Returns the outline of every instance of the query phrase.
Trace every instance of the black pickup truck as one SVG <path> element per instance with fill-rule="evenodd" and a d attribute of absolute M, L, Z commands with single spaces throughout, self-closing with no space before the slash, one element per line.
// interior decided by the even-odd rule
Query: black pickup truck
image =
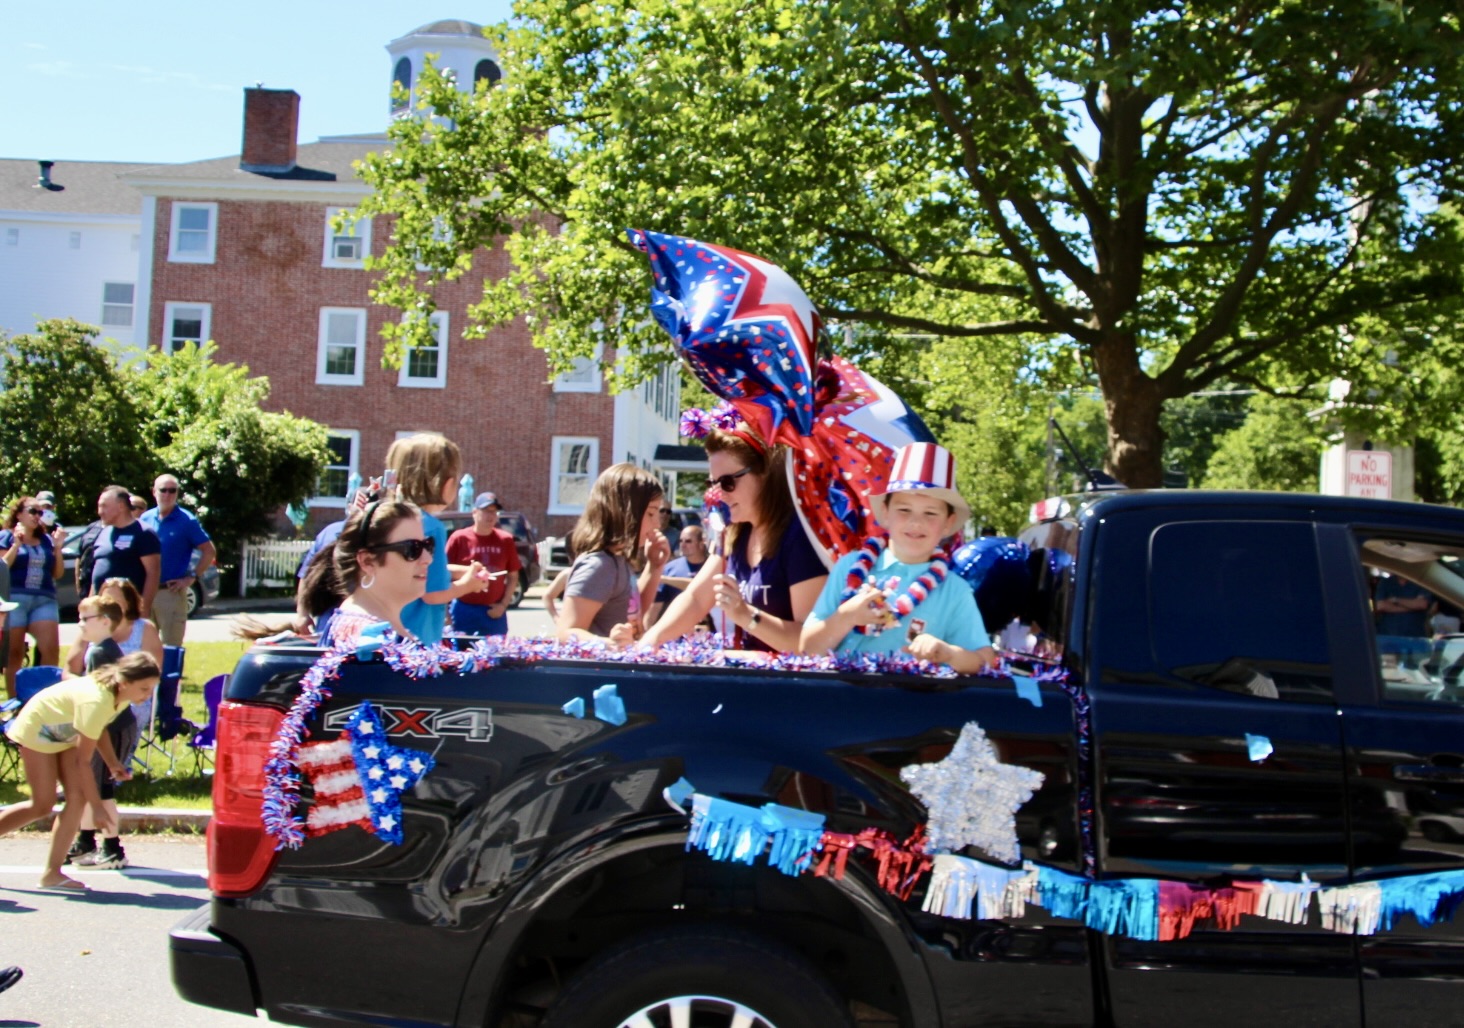
<path fill-rule="evenodd" d="M 279 851 L 260 821 L 265 772 L 280 725 L 319 649 L 255 648 L 228 684 L 209 837 L 212 901 L 172 931 L 173 982 L 187 1000 L 292 1024 L 808 1028 L 855 1024 L 942 1028 L 1006 1025 L 1457 1025 L 1464 1017 L 1464 922 L 1449 919 L 1464 890 L 1464 649 L 1456 616 L 1464 601 L 1464 511 L 1304 495 L 1184 492 L 1108 492 L 1068 498 L 1021 536 L 1050 578 L 1034 591 L 1033 629 L 1045 635 L 1035 698 L 1004 678 L 704 667 L 555 659 L 517 661 L 469 674 L 413 677 L 372 658 L 346 663 L 309 726 L 325 739 L 366 699 L 375 706 L 392 744 L 435 757 L 435 767 L 404 795 L 401 845 L 352 827 Z M 1201 904 L 1185 931 L 1161 940 L 1031 904 L 1000 917 L 953 917 L 924 910 L 931 877 L 885 889 L 872 851 L 849 854 L 842 878 L 717 859 L 688 844 L 688 816 L 662 794 L 684 778 L 701 795 L 756 808 L 771 803 L 823 816 L 827 831 L 907 840 L 930 815 L 899 772 L 943 759 L 968 723 L 978 723 L 1003 764 L 1041 772 L 1042 784 L 1014 816 L 1025 866 L 1090 882 L 1164 882 L 1163 896 L 1237 896 L 1236 881 L 1269 881 L 1304 890 L 1295 917 L 1212 917 Z M 1318 914 L 1324 896 L 1396 896 L 1399 883 L 1433 887 L 1427 909 L 1337 925 Z M 575 716 L 575 703 L 613 683 L 624 720 Z M 968 847 L 964 856 L 997 867 L 997 857 Z"/>

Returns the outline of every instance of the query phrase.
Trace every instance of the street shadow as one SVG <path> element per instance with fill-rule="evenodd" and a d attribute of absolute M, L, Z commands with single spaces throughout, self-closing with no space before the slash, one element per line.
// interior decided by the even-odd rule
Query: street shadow
<path fill-rule="evenodd" d="M 41 1028 L 40 1022 L 25 1020 L 0 1020 L 0 1028 Z"/>
<path fill-rule="evenodd" d="M 45 890 L 37 889 L 12 889 L 18 892 L 61 898 L 71 902 L 79 902 L 98 905 L 124 905 L 163 910 L 191 911 L 207 903 L 209 898 L 192 895 L 163 893 L 149 894 L 109 891 L 96 888 L 72 891 Z"/>

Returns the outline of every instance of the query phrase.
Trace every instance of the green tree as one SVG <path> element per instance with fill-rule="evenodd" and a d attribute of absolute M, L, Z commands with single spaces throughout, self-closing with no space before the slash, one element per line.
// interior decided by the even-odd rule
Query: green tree
<path fill-rule="evenodd" d="M 129 388 L 130 380 L 111 351 L 95 343 L 96 329 L 67 318 L 41 322 L 33 332 L 0 339 L 0 422 L 5 440 L 4 460 L 0 460 L 0 495 L 6 502 L 47 488 L 56 494 L 60 519 L 68 524 L 93 521 L 97 496 L 107 484 L 149 483 L 154 464 L 141 413 Z"/>
<path fill-rule="evenodd" d="M 1458 292 L 1460 261 L 1420 264 L 1408 256 L 1448 242 L 1414 212 L 1455 193 L 1464 103 L 1459 12 L 1452 0 L 1168 4 L 1103 0 L 702 0 L 610 0 L 592 5 L 520 0 L 514 27 L 494 30 L 506 76 L 469 97 L 430 71 L 415 85 L 421 118 L 394 125 L 391 149 L 366 160 L 362 174 L 377 190 L 364 210 L 394 216 L 395 244 L 381 261 L 376 299 L 408 311 L 430 310 L 434 288 L 468 268 L 474 248 L 507 246 L 513 272 L 488 286 L 474 313 L 480 328 L 522 315 L 558 366 L 602 343 L 632 377 L 668 350 L 645 316 L 646 268 L 622 237 L 627 225 L 691 235 L 757 252 L 787 267 L 828 317 L 862 324 L 861 340 L 899 348 L 904 333 L 956 337 L 978 348 L 996 340 L 1060 341 L 1071 352 L 1066 385 L 1100 384 L 1106 409 L 1108 470 L 1133 486 L 1160 484 L 1165 403 L 1223 382 L 1324 382 L 1347 363 L 1338 331 L 1361 313 L 1405 308 Z M 391 355 L 425 318 L 386 327 Z M 1363 245 L 1398 259 L 1358 261 Z"/>
<path fill-rule="evenodd" d="M 310 420 L 261 410 L 270 390 L 267 378 L 250 376 L 247 366 L 217 362 L 214 344 L 188 345 L 171 355 L 149 349 L 146 363 L 132 372 L 131 390 L 144 410 L 146 434 L 155 454 L 155 466 L 179 477 L 185 499 L 205 524 L 221 554 L 236 556 L 245 540 L 262 534 L 268 515 L 282 505 L 301 501 L 314 494 L 317 480 L 329 460 L 326 428 Z"/>
<path fill-rule="evenodd" d="M 1242 424 L 1220 436 L 1202 482 L 1203 488 L 1314 492 L 1319 488 L 1321 455 L 1327 443 L 1326 426 L 1308 416 L 1308 403 L 1261 394 L 1251 398 L 1247 405 L 1248 415 Z"/>

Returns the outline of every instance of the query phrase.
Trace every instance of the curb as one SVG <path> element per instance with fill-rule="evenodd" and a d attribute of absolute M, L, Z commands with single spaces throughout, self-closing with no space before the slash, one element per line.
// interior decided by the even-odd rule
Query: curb
<path fill-rule="evenodd" d="M 202 834 L 211 818 L 211 810 L 182 808 L 119 808 L 118 815 L 120 834 L 135 834 L 174 832 L 186 834 Z M 31 830 L 49 831 L 54 823 L 54 813 L 28 826 Z"/>

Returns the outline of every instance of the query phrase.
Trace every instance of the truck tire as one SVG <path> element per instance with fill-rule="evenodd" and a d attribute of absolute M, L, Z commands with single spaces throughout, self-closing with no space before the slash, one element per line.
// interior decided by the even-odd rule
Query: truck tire
<path fill-rule="evenodd" d="M 620 1028 L 647 1025 L 663 1028 L 686 1023 L 700 1028 L 728 1028 L 735 1023 L 758 1028 L 854 1028 L 849 1007 L 816 969 L 797 953 L 749 933 L 713 926 L 698 926 L 648 933 L 614 948 L 586 964 L 570 981 L 545 1016 L 541 1028 Z M 672 1010 L 690 1008 L 690 1015 L 673 1020 Z"/>

